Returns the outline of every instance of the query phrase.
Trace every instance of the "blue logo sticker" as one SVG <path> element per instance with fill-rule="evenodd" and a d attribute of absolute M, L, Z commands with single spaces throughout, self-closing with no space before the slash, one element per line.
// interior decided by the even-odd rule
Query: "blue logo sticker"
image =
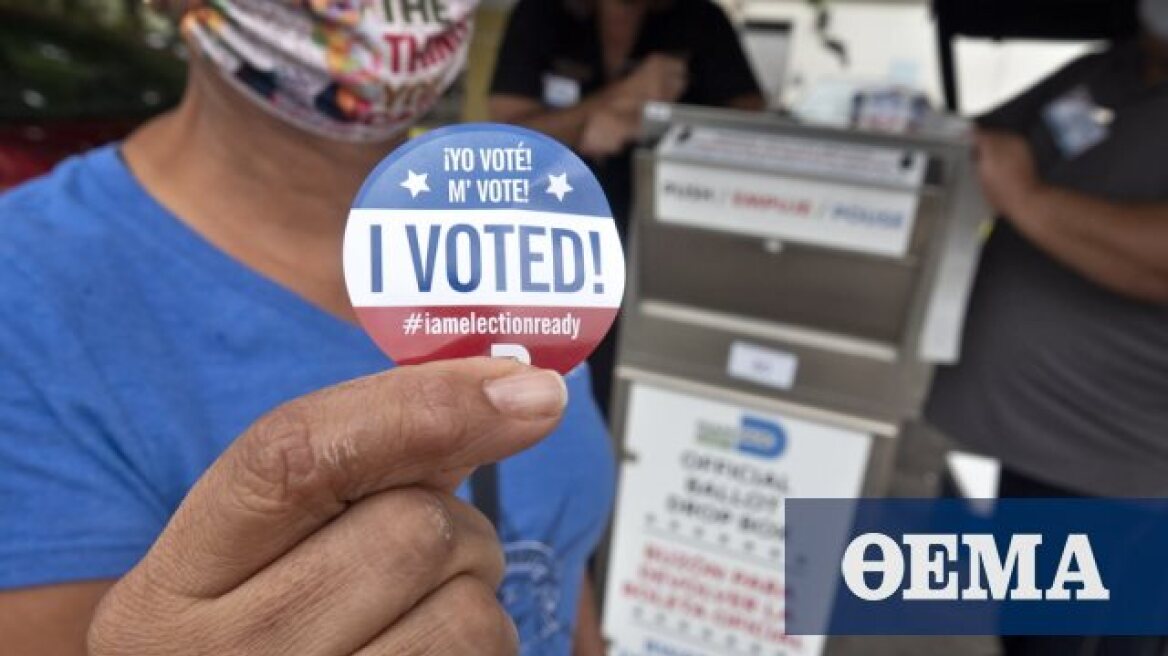
<path fill-rule="evenodd" d="M 743 415 L 737 427 L 730 425 L 703 420 L 697 421 L 696 441 L 706 446 L 727 450 L 765 459 L 776 459 L 783 453 L 787 445 L 786 431 L 775 421 L 747 415 Z"/>

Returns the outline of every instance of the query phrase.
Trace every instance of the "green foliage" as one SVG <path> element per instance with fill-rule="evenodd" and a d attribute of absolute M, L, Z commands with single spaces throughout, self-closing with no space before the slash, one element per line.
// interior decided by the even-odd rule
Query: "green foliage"
<path fill-rule="evenodd" d="M 0 0 L 0 120 L 10 120 L 95 117 L 129 117 L 150 115 L 176 102 L 181 92 L 186 68 L 174 49 L 175 40 L 161 28 L 154 28 L 144 14 L 136 16 L 127 2 L 120 14 L 98 12 L 96 5 L 113 3 L 11 0 Z"/>

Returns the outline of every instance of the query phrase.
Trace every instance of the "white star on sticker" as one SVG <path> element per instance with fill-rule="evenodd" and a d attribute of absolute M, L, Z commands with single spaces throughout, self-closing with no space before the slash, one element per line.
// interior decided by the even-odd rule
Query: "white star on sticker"
<path fill-rule="evenodd" d="M 416 198 L 419 193 L 431 191 L 427 183 L 428 173 L 418 174 L 409 169 L 407 179 L 401 183 L 402 187 L 408 189 L 412 198 Z"/>
<path fill-rule="evenodd" d="M 549 183 L 547 193 L 555 195 L 559 201 L 563 201 L 566 194 L 574 190 L 568 183 L 566 173 L 562 173 L 558 175 L 548 175 Z"/>

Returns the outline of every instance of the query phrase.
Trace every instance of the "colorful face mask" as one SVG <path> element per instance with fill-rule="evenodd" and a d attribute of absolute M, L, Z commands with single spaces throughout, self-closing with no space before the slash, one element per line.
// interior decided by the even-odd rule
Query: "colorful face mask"
<path fill-rule="evenodd" d="M 332 138 L 360 142 L 385 141 L 399 134 L 422 116 L 449 87 L 463 67 L 472 29 L 472 14 L 479 0 L 212 0 L 189 10 L 182 19 L 182 29 L 194 47 L 223 73 L 224 77 L 278 116 L 303 129 Z"/>

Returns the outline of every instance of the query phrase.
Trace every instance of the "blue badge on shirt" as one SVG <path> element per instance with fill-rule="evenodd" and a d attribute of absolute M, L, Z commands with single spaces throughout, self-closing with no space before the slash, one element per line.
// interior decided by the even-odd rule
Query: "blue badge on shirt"
<path fill-rule="evenodd" d="M 1112 110 L 1098 105 L 1093 99 L 1088 89 L 1080 86 L 1051 102 L 1043 111 L 1043 117 L 1064 157 L 1073 159 L 1102 142 L 1108 137 L 1113 116 Z"/>

